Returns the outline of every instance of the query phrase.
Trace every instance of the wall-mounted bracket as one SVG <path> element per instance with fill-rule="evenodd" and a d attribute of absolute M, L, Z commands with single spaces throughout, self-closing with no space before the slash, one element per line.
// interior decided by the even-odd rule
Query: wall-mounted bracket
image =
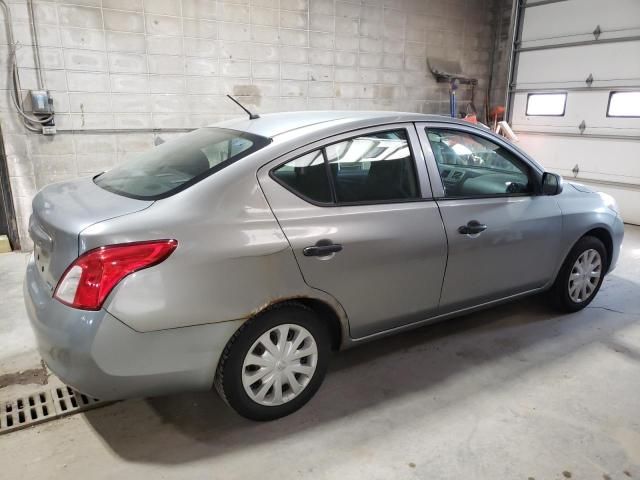
<path fill-rule="evenodd" d="M 475 113 L 473 102 L 473 89 L 478 83 L 478 79 L 467 76 L 462 73 L 462 68 L 459 62 L 446 60 L 439 58 L 428 58 L 427 63 L 428 67 L 438 83 L 443 82 L 449 83 L 450 103 L 450 114 L 452 118 L 457 118 L 457 107 L 456 92 L 460 84 L 467 84 L 472 86 L 472 95 L 471 106 Z"/>

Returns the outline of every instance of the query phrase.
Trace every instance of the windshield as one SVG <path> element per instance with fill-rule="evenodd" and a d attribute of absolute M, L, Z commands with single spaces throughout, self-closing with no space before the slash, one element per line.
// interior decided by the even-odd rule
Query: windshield
<path fill-rule="evenodd" d="M 196 183 L 206 177 L 267 145 L 270 139 L 238 131 L 216 128 L 202 128 L 140 154 L 125 163 L 98 176 L 94 180 L 97 185 L 109 191 L 128 197 L 145 200 L 153 200 L 167 197 Z"/>

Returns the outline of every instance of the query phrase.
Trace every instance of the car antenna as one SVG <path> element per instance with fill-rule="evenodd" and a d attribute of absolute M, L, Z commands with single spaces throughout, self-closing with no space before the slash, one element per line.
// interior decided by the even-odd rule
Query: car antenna
<path fill-rule="evenodd" d="M 255 114 L 250 111 L 245 107 L 237 100 L 233 97 L 227 93 L 227 97 L 230 99 L 246 112 L 251 120 L 260 118 L 259 114 Z"/>

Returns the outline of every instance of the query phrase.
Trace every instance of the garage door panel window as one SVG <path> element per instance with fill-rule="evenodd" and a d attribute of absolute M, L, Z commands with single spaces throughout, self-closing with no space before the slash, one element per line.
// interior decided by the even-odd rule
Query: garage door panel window
<path fill-rule="evenodd" d="M 565 114 L 567 95 L 566 93 L 547 93 L 535 94 L 531 93 L 527 97 L 526 116 L 564 116 Z"/>
<path fill-rule="evenodd" d="M 272 172 L 272 176 L 284 186 L 299 196 L 314 203 L 343 205 L 369 203 L 384 203 L 420 199 L 414 160 L 405 129 L 361 135 L 330 145 L 297 158 L 277 168 Z"/>
<path fill-rule="evenodd" d="M 427 135 L 435 157 L 445 192 L 445 197 L 449 198 L 490 197 L 531 195 L 534 191 L 534 183 L 529 167 L 512 153 L 499 145 L 474 134 L 450 130 L 428 129 Z"/>
<path fill-rule="evenodd" d="M 608 117 L 640 117 L 640 91 L 622 91 L 620 92 L 611 92 L 608 105 L 607 114 Z"/>

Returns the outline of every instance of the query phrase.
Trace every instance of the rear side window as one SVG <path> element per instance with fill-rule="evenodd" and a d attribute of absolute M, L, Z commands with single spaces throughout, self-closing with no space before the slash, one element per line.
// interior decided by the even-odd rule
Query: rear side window
<path fill-rule="evenodd" d="M 335 188 L 338 203 L 363 202 L 378 202 L 413 199 L 419 197 L 413 158 L 409 146 L 405 130 L 370 134 L 354 138 L 326 147 L 327 158 Z"/>
<path fill-rule="evenodd" d="M 361 135 L 329 146 L 297 158 L 275 169 L 272 173 L 273 177 L 286 187 L 303 198 L 321 203 L 355 204 L 362 203 L 381 203 L 416 199 L 420 197 L 414 160 L 405 129 Z"/>
<path fill-rule="evenodd" d="M 98 176 L 94 180 L 97 185 L 114 193 L 133 198 L 147 200 L 154 200 L 166 197 L 183 190 L 240 159 L 266 146 L 271 141 L 267 138 L 238 131 L 215 128 L 202 128 L 156 147 L 143 153 L 121 165 Z"/>
<path fill-rule="evenodd" d="M 280 167 L 273 172 L 274 177 L 290 189 L 307 199 L 321 203 L 328 203 L 332 202 L 332 195 L 323 154 L 320 149 L 297 158 Z"/>

